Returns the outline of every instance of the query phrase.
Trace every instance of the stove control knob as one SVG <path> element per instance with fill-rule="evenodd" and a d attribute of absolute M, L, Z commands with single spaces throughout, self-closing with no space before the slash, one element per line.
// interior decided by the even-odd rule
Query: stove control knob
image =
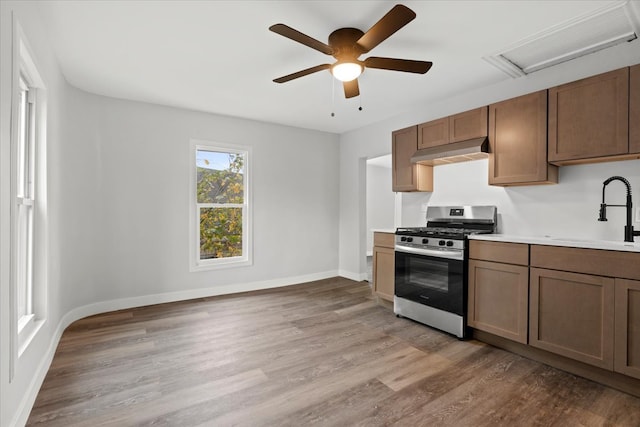
<path fill-rule="evenodd" d="M 438 244 L 440 245 L 438 246 L 445 246 L 445 242 L 444 240 L 440 240 Z"/>
<path fill-rule="evenodd" d="M 413 238 L 411 237 L 407 237 L 406 241 L 408 242 L 412 242 L 413 240 Z"/>
<path fill-rule="evenodd" d="M 447 241 L 446 244 L 446 246 L 453 246 L 454 242 L 453 244 L 453 241 Z"/>
<path fill-rule="evenodd" d="M 408 239 L 404 236 L 403 235 L 400 239 L 400 241 L 404 242 L 405 241 Z"/>
<path fill-rule="evenodd" d="M 424 244 L 428 244 L 429 240 L 425 238 L 423 240 L 422 238 L 422 243 Z"/>

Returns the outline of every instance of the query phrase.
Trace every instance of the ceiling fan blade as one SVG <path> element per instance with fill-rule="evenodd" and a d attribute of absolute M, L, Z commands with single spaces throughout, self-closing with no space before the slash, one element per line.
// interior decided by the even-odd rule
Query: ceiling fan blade
<path fill-rule="evenodd" d="M 324 64 L 313 67 L 294 73 L 272 80 L 277 83 L 282 83 L 287 82 L 294 79 L 308 75 L 313 73 L 331 68 L 331 64 Z"/>
<path fill-rule="evenodd" d="M 410 9 L 402 5 L 396 5 L 385 15 L 358 40 L 357 44 L 363 49 L 363 53 L 367 53 L 415 18 L 416 14 Z"/>
<path fill-rule="evenodd" d="M 329 55 L 333 55 L 333 50 L 330 46 L 315 39 L 292 28 L 284 24 L 275 24 L 268 28 L 271 31 L 319 51 L 325 54 Z"/>
<path fill-rule="evenodd" d="M 358 96 L 360 94 L 359 90 L 359 86 L 357 78 L 356 79 L 349 81 L 347 81 L 343 82 L 343 85 L 345 94 L 345 98 L 350 98 Z"/>
<path fill-rule="evenodd" d="M 369 68 L 384 69 L 388 70 L 399 71 L 422 74 L 426 73 L 430 69 L 433 64 L 432 62 L 391 58 L 375 57 L 369 57 L 364 62 L 365 67 Z"/>

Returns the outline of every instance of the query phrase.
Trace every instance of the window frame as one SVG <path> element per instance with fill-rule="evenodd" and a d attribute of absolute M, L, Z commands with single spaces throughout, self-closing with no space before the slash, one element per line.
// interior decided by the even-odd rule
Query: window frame
<path fill-rule="evenodd" d="M 190 207 L 189 238 L 190 272 L 249 266 L 253 264 L 252 253 L 252 218 L 251 165 L 252 147 L 229 144 L 225 144 L 202 140 L 192 139 L 190 143 L 190 161 L 189 172 L 190 180 L 189 191 Z M 196 159 L 198 150 L 238 154 L 243 155 L 243 204 L 238 204 L 197 203 L 197 170 Z M 242 208 L 242 244 L 243 252 L 242 256 L 224 258 L 200 259 L 200 210 L 204 208 L 214 208 L 216 207 Z"/>
<path fill-rule="evenodd" d="M 47 204 L 46 136 L 47 92 L 34 56 L 19 22 L 14 15 L 13 20 L 11 103 L 10 158 L 10 293 L 10 382 L 14 377 L 16 360 L 23 354 L 46 320 L 47 308 L 48 249 Z"/>

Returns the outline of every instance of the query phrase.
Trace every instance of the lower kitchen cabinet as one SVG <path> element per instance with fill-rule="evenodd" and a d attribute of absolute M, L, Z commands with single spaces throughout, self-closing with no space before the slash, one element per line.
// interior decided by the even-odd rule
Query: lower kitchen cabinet
<path fill-rule="evenodd" d="M 393 301 L 394 293 L 395 267 L 395 263 L 394 242 L 395 236 L 391 233 L 374 232 L 373 260 L 373 291 L 378 297 L 389 301 Z"/>
<path fill-rule="evenodd" d="M 538 268 L 530 268 L 530 288 L 529 345 L 608 370 L 613 370 L 614 346 L 614 297 L 615 283 L 614 278 Z"/>
<path fill-rule="evenodd" d="M 487 332 L 525 344 L 527 343 L 528 305 L 528 276 L 529 270 L 527 266 L 491 262 L 471 259 L 469 263 L 468 294 L 468 325 L 476 329 Z"/>
<path fill-rule="evenodd" d="M 509 242 L 473 241 L 469 241 L 468 307 L 468 325 L 475 329 L 483 331 L 524 344 L 527 344 L 528 322 L 528 275 L 529 245 Z"/>
<path fill-rule="evenodd" d="M 614 370 L 619 373 L 640 379 L 640 281 L 621 279 L 616 279 L 615 300 L 615 353 Z"/>

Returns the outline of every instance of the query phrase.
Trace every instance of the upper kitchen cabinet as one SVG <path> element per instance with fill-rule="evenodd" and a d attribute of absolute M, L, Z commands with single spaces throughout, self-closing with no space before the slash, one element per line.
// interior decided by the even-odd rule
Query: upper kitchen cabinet
<path fill-rule="evenodd" d="M 448 116 L 437 120 L 435 120 L 418 125 L 418 148 L 421 149 L 443 145 L 449 143 L 449 121 Z"/>
<path fill-rule="evenodd" d="M 547 163 L 547 90 L 537 92 L 489 105 L 489 184 L 503 186 L 557 183 L 558 179 L 558 167 Z"/>
<path fill-rule="evenodd" d="M 449 117 L 449 141 L 450 143 L 485 137 L 488 135 L 487 130 L 487 123 L 488 107 L 486 106 L 480 108 L 457 114 Z"/>
<path fill-rule="evenodd" d="M 417 149 L 418 133 L 418 126 L 412 126 L 410 127 L 392 132 L 392 190 L 395 192 L 400 192 L 423 191 L 428 192 L 433 191 L 433 171 L 431 166 L 412 163 L 410 159 Z"/>
<path fill-rule="evenodd" d="M 640 153 L 640 64 L 630 67 L 630 81 L 629 116 L 629 153 Z"/>
<path fill-rule="evenodd" d="M 487 120 L 488 108 L 486 106 L 447 117 L 418 125 L 418 148 L 421 149 L 444 145 L 450 143 L 485 137 L 487 136 Z"/>
<path fill-rule="evenodd" d="M 549 89 L 549 120 L 548 141 L 550 162 L 559 165 L 615 160 L 635 157 L 629 154 L 629 68 L 623 68 Z"/>

